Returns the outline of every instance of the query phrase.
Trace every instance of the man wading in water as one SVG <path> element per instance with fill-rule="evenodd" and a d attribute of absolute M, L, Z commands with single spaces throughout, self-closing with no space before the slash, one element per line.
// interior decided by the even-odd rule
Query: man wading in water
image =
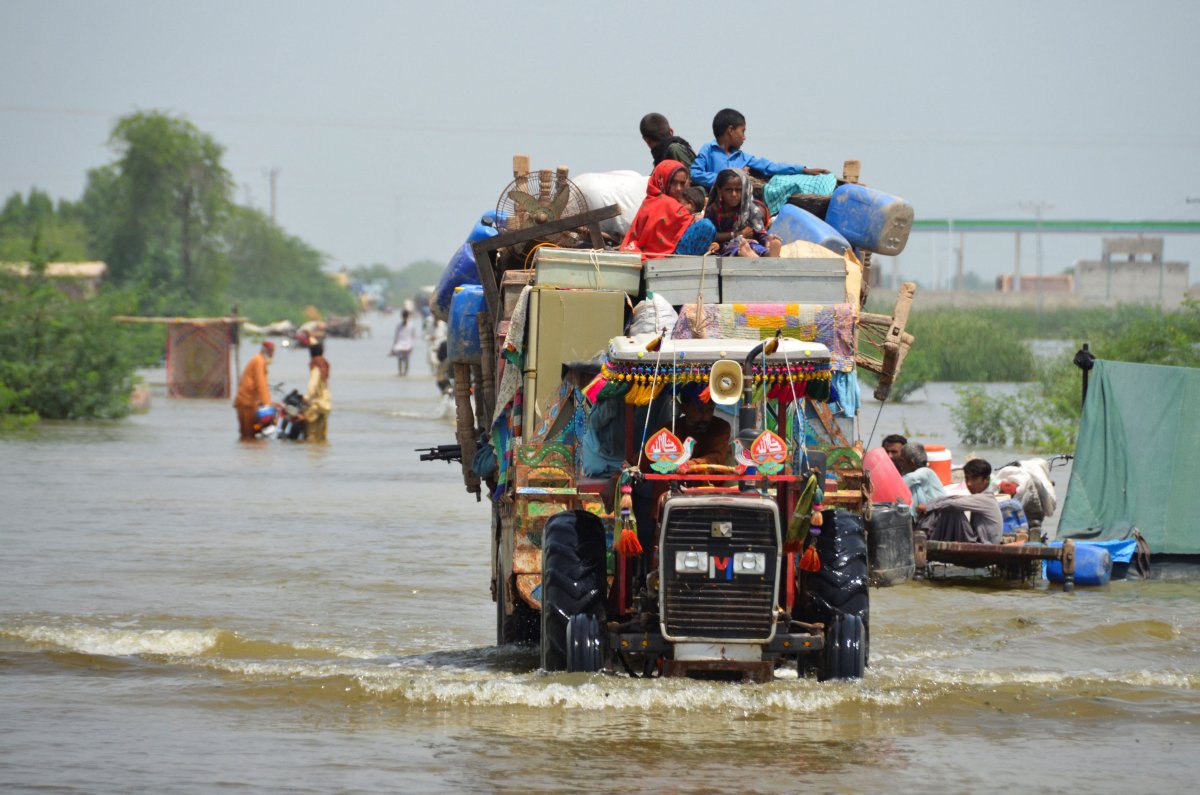
<path fill-rule="evenodd" d="M 272 403 L 267 376 L 267 369 L 273 357 L 274 345 L 271 341 L 264 341 L 259 353 L 252 357 L 244 369 L 235 399 L 234 406 L 238 416 L 240 439 L 244 441 L 255 439 L 257 416 L 257 408 Z"/>
<path fill-rule="evenodd" d="M 305 417 L 307 424 L 307 439 L 312 442 L 327 443 L 328 418 L 331 411 L 331 399 L 328 387 L 329 373 L 329 364 L 323 355 L 324 347 L 320 341 L 310 345 L 310 371 L 308 384 L 304 397 L 306 404 Z"/>

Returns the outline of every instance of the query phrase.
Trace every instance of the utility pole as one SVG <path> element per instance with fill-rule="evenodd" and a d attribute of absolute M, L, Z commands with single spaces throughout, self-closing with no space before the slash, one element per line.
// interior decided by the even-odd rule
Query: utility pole
<path fill-rule="evenodd" d="M 1036 220 L 1035 257 L 1037 281 L 1037 304 L 1039 323 L 1042 314 L 1044 285 L 1043 276 L 1042 224 L 1043 212 L 1048 209 L 1052 209 L 1053 205 L 1043 201 L 1037 202 L 1024 202 L 1020 203 L 1021 208 L 1033 212 Z"/>
<path fill-rule="evenodd" d="M 277 166 L 269 169 L 264 169 L 264 174 L 269 178 L 270 206 L 270 216 L 273 223 L 277 223 L 277 177 L 280 170 Z"/>

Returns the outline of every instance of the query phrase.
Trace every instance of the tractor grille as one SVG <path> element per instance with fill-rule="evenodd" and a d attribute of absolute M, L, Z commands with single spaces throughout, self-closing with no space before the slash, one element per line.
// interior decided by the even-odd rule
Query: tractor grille
<path fill-rule="evenodd" d="M 662 601 L 664 634 L 671 639 L 768 640 L 773 630 L 778 556 L 778 535 L 775 512 L 769 509 L 700 504 L 670 508 L 667 514 L 660 557 L 662 569 Z M 676 554 L 680 551 L 705 552 L 713 562 L 707 571 L 682 574 L 675 571 Z M 734 573 L 733 556 L 742 552 L 766 554 L 766 572 L 760 575 Z M 713 538 L 713 522 L 731 522 L 731 538 Z"/>

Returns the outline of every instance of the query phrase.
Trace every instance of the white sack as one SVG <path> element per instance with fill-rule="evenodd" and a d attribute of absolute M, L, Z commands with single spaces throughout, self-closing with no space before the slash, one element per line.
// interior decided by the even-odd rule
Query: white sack
<path fill-rule="evenodd" d="M 621 170 L 617 171 L 586 173 L 571 178 L 585 196 L 589 210 L 596 209 L 615 204 L 622 210 L 619 216 L 601 222 L 601 229 L 605 232 L 622 238 L 629 228 L 646 194 L 648 177 L 635 171 Z"/>

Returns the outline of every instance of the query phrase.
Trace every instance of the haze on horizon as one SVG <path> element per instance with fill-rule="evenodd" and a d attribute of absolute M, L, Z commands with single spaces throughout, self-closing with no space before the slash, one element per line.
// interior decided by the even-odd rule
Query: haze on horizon
<path fill-rule="evenodd" d="M 160 109 L 184 116 L 223 145 L 239 202 L 269 209 L 269 170 L 277 169 L 278 222 L 329 255 L 332 268 L 381 262 L 397 268 L 417 259 L 446 260 L 511 178 L 511 155 L 529 154 L 535 167 L 570 166 L 572 174 L 619 169 L 649 170 L 650 158 L 636 128 L 643 113 L 660 110 L 696 149 L 711 138 L 710 117 L 722 106 L 736 107 L 748 117 L 747 152 L 839 170 L 845 158 L 862 160 L 864 181 L 910 200 L 920 218 L 1032 217 L 1032 205 L 1043 204 L 1045 217 L 1200 221 L 1200 160 L 1199 5 L 1186 2 L 1019 2 L 985 5 L 939 1 L 903 6 L 874 0 L 853 4 L 780 3 L 751 12 L 714 3 L 567 4 L 538 0 L 481 13 L 458 4 L 279 2 L 158 3 L 147 0 L 6 0 L 0 7 L 8 71 L 0 89 L 0 198 L 37 186 L 56 198 L 78 199 L 89 169 L 112 161 L 106 142 L 115 119 L 134 110 Z M 944 235 L 915 234 L 900 262 L 901 274 L 928 283 L 947 272 L 950 246 Z M 968 237 L 965 267 L 988 280 L 1012 266 L 1011 236 Z M 1045 238 L 1045 273 L 1058 273 L 1075 259 L 1099 256 L 1099 239 L 1075 236 Z M 1192 282 L 1200 281 L 1200 238 L 1172 236 L 1166 242 L 1167 259 L 1192 261 Z M 1032 273 L 1033 242 L 1026 238 L 1022 263 Z"/>

